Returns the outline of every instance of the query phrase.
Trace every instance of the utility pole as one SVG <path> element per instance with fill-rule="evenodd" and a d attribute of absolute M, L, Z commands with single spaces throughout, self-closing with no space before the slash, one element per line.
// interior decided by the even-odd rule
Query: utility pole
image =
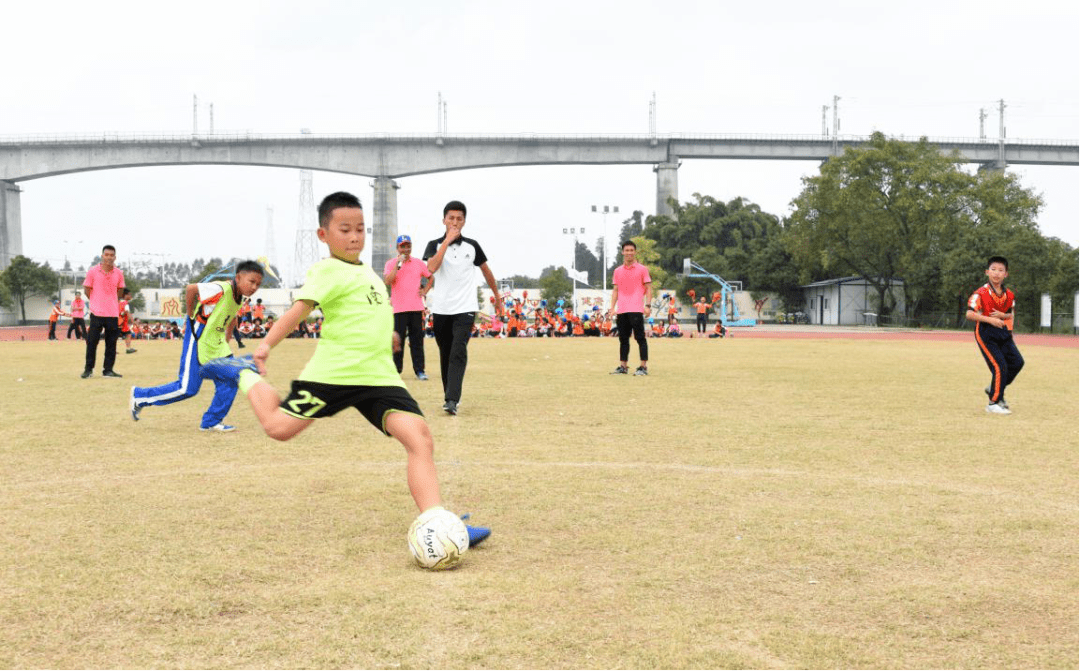
<path fill-rule="evenodd" d="M 212 135 L 214 134 L 214 108 L 213 103 L 210 103 L 209 108 L 209 134 Z"/>
<path fill-rule="evenodd" d="M 827 119 L 827 112 L 829 109 L 829 105 L 822 105 L 822 110 L 821 133 L 823 138 L 828 138 Z"/>
<path fill-rule="evenodd" d="M 979 114 L 979 136 L 980 140 L 986 140 L 985 131 L 985 121 L 987 117 L 986 109 L 980 107 Z"/>
<path fill-rule="evenodd" d="M 838 115 L 838 104 L 840 97 L 834 94 L 833 99 L 833 104 L 832 108 L 833 114 L 833 122 L 832 155 L 837 157 L 838 153 L 838 134 L 840 123 Z"/>
<path fill-rule="evenodd" d="M 198 135 L 198 121 L 197 116 L 198 102 L 197 95 L 193 93 L 193 135 Z"/>
<path fill-rule="evenodd" d="M 656 119 L 656 95 L 653 91 L 649 107 L 649 121 L 650 143 L 652 146 L 656 146 L 658 142 L 657 136 Z"/>
<path fill-rule="evenodd" d="M 1005 161 L 1005 143 L 1006 131 L 1004 117 L 1004 111 L 1006 106 L 1003 99 L 999 99 L 999 139 L 998 162 L 1000 169 L 1004 170 L 1006 166 Z"/>

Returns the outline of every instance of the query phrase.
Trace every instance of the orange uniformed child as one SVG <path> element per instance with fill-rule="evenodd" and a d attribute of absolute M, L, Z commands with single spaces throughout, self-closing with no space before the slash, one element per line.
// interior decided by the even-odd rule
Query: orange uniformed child
<path fill-rule="evenodd" d="M 989 259 L 985 273 L 989 281 L 973 293 L 969 299 L 966 319 L 975 322 L 975 338 L 980 351 L 992 374 L 991 384 L 984 390 L 990 400 L 985 411 L 995 414 L 1012 414 L 1004 395 L 1006 387 L 1011 384 L 1024 365 L 1024 361 L 1015 344 L 1012 334 L 1015 298 L 1014 293 L 1002 284 L 1008 276 L 1008 260 L 1001 256 L 994 256 Z"/>
<path fill-rule="evenodd" d="M 61 316 L 70 316 L 70 314 L 63 311 L 59 300 L 54 300 L 49 317 L 49 323 L 48 340 L 57 340 L 56 333 L 56 328 L 58 321 Z"/>
<path fill-rule="evenodd" d="M 122 298 L 119 302 L 119 318 L 118 322 L 120 331 L 125 341 L 125 353 L 134 353 L 138 350 L 132 348 L 132 339 L 133 335 L 132 328 L 132 316 L 130 308 L 131 291 L 128 289 L 123 289 Z"/>
<path fill-rule="evenodd" d="M 704 296 L 697 299 L 693 306 L 696 312 L 697 324 L 697 332 L 702 334 L 706 333 L 707 329 L 708 310 L 712 307 L 712 303 L 707 302 Z"/>

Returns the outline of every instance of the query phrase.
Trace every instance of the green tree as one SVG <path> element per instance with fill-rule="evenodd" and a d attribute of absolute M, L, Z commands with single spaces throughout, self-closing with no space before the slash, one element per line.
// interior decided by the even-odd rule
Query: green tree
<path fill-rule="evenodd" d="M 131 291 L 132 297 L 129 303 L 130 310 L 133 312 L 140 312 L 146 309 L 146 302 L 144 297 L 140 292 L 147 285 L 138 279 L 129 277 L 125 273 L 125 287 Z"/>
<path fill-rule="evenodd" d="M 4 300 L 5 307 L 13 308 L 17 306 L 21 315 L 21 321 L 26 322 L 26 311 L 25 304 L 27 299 L 36 296 L 50 296 L 54 294 L 59 284 L 59 275 L 46 264 L 39 264 L 24 256 L 18 255 L 13 258 L 9 266 L 0 275 L 0 284 L 4 286 L 4 291 L 0 293 L 0 299 Z"/>
<path fill-rule="evenodd" d="M 660 254 L 657 250 L 657 242 L 642 235 L 631 239 L 637 246 L 636 260 L 647 267 L 654 292 L 663 288 L 667 288 L 674 274 L 670 273 L 659 265 Z"/>
<path fill-rule="evenodd" d="M 539 281 L 538 279 L 523 275 L 514 275 L 507 278 L 504 278 L 500 281 L 505 281 L 512 282 L 515 288 L 524 288 L 537 287 Z"/>
<path fill-rule="evenodd" d="M 825 162 L 818 175 L 803 179 L 804 189 L 793 201 L 794 210 L 784 239 L 804 282 L 831 276 L 855 275 L 866 279 L 878 292 L 878 311 L 887 315 L 896 309 L 890 280 L 902 280 L 906 315 L 951 305 L 974 268 L 985 268 L 986 250 L 993 246 L 1001 254 L 1009 246 L 1023 250 L 1025 259 L 1041 245 L 1034 220 L 1042 201 L 1021 187 L 1014 177 L 990 171 L 971 176 L 960 169 L 958 156 L 945 156 L 924 138 L 917 142 L 891 140 L 876 132 L 865 147 L 847 149 L 843 155 Z"/>
<path fill-rule="evenodd" d="M 558 300 L 568 301 L 572 299 L 573 293 L 573 285 L 565 267 L 548 267 L 543 271 L 539 280 L 540 298 L 547 301 L 548 306 L 553 309 Z"/>

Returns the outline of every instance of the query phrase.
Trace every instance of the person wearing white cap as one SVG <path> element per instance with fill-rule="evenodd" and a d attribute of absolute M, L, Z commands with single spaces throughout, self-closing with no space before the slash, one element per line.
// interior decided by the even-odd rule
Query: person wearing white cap
<path fill-rule="evenodd" d="M 398 256 L 388 260 L 384 268 L 384 280 L 390 289 L 390 299 L 394 314 L 394 329 L 401 341 L 403 347 L 392 355 L 399 375 L 403 371 L 404 360 L 404 345 L 407 337 L 414 373 L 421 382 L 429 379 L 425 371 L 424 336 L 424 298 L 434 285 L 434 278 L 425 263 L 411 256 L 412 243 L 409 235 L 398 235 L 396 242 Z M 426 284 L 422 282 L 424 278 L 428 280 Z"/>

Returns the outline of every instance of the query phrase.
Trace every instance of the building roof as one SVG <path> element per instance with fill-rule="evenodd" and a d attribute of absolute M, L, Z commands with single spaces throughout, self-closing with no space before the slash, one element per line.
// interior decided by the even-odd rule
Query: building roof
<path fill-rule="evenodd" d="M 849 277 L 829 279 L 816 282 L 805 285 L 801 285 L 800 288 L 810 288 L 858 283 L 864 285 L 870 283 L 863 276 L 850 276 Z M 894 279 L 890 281 L 893 284 L 903 284 L 902 280 Z"/>

